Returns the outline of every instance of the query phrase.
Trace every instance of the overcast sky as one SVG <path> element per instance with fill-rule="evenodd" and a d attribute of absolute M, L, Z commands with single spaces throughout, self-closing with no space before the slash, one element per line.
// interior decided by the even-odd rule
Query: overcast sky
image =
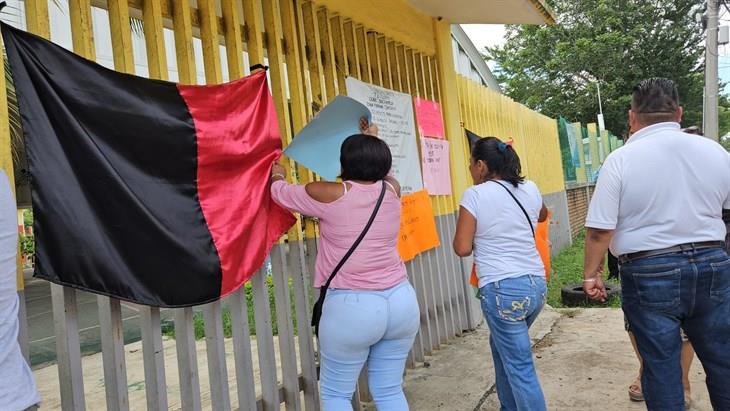
<path fill-rule="evenodd" d="M 480 52 L 483 52 L 484 47 L 491 46 L 500 45 L 504 43 L 505 27 L 504 25 L 490 24 L 462 24 L 461 26 L 463 29 Z"/>

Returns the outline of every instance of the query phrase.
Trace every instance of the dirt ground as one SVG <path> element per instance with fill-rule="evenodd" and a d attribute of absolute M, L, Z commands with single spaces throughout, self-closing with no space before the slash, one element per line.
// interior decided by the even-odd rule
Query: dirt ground
<path fill-rule="evenodd" d="M 561 311 L 559 315 L 550 310 L 543 313 L 533 328 L 533 341 L 537 343 L 534 350 L 538 372 L 550 411 L 638 411 L 646 409 L 644 403 L 630 402 L 626 389 L 638 372 L 638 365 L 623 327 L 622 311 L 617 309 L 601 308 Z M 430 360 L 431 367 L 409 371 L 406 381 L 406 391 L 412 410 L 441 410 L 490 411 L 499 409 L 499 402 L 493 388 L 494 380 L 488 344 L 488 331 L 482 327 L 442 350 Z M 696 358 L 690 376 L 692 385 L 693 411 L 712 411 L 704 381 L 705 377 L 700 363 Z"/>

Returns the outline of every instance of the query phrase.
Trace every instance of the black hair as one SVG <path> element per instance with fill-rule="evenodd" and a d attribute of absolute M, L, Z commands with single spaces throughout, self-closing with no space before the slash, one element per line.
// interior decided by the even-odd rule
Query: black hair
<path fill-rule="evenodd" d="M 472 159 L 476 161 L 480 160 L 484 161 L 490 173 L 487 177 L 489 178 L 497 176 L 517 187 L 520 183 L 524 182 L 524 178 L 521 174 L 521 165 L 519 157 L 513 148 L 508 144 L 495 137 L 486 137 L 480 139 L 474 143 L 472 150 Z"/>
<path fill-rule="evenodd" d="M 639 121 L 647 125 L 668 121 L 674 121 L 676 117 L 676 113 L 679 108 L 679 94 L 676 84 L 671 80 L 664 78 L 650 78 L 642 81 L 634 87 L 632 95 L 631 110 L 638 116 Z"/>
<path fill-rule="evenodd" d="M 390 149 L 384 141 L 371 135 L 357 134 L 348 137 L 342 144 L 340 152 L 341 174 L 340 178 L 343 180 L 352 180 L 373 182 L 383 180 L 388 174 L 392 165 L 392 158 Z"/>

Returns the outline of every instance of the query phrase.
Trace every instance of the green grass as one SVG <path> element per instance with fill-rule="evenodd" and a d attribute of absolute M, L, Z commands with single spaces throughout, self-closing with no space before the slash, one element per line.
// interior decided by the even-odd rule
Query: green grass
<path fill-rule="evenodd" d="M 250 283 L 244 284 L 250 335 L 256 335 L 256 324 L 254 314 L 254 297 L 252 287 Z M 278 325 L 275 300 L 273 278 L 267 274 L 266 281 L 271 317 L 272 327 L 274 336 L 278 334 Z M 205 335 L 205 324 L 202 312 L 196 311 L 193 318 L 195 336 L 196 340 L 204 339 Z M 222 317 L 224 336 L 228 338 L 232 337 L 232 318 L 230 308 L 224 303 L 222 313 Z M 291 316 L 295 334 L 297 331 L 297 326 L 296 313 L 294 303 L 294 293 L 292 280 L 289 281 L 290 296 Z M 175 330 L 173 321 L 165 321 L 163 324 L 163 335 L 173 338 L 175 338 Z"/>
<path fill-rule="evenodd" d="M 565 307 L 562 303 L 561 298 L 561 288 L 566 285 L 571 284 L 578 284 L 582 283 L 583 277 L 583 265 L 584 253 L 585 233 L 581 232 L 573 241 L 573 245 L 565 249 L 552 259 L 551 265 L 553 270 L 548 286 L 548 292 L 547 303 L 556 308 Z M 620 297 L 613 297 L 607 302 L 606 306 L 617 308 L 621 306 Z M 618 284 L 612 280 L 609 284 Z"/>

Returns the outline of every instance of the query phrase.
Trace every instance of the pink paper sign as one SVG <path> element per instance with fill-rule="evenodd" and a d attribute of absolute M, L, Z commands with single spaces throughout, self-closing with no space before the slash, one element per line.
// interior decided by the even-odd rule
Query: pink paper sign
<path fill-rule="evenodd" d="M 431 137 L 444 139 L 445 134 L 440 104 L 436 102 L 415 97 L 416 117 L 420 137 Z"/>
<path fill-rule="evenodd" d="M 449 142 L 445 140 L 421 137 L 422 171 L 425 187 L 430 195 L 451 195 L 452 191 L 450 173 L 449 158 Z"/>

